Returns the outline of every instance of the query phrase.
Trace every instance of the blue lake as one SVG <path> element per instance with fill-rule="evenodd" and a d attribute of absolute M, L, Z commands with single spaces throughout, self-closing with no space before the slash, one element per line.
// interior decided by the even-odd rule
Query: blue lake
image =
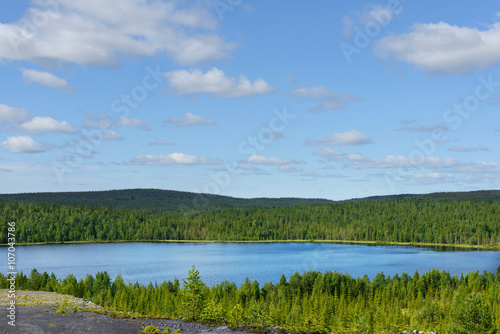
<path fill-rule="evenodd" d="M 449 271 L 452 275 L 485 270 L 495 272 L 500 264 L 500 251 L 449 250 L 438 248 L 387 246 L 376 246 L 308 243 L 139 243 L 76 244 L 16 246 L 16 264 L 18 273 L 22 270 L 27 275 L 34 267 L 40 272 L 55 273 L 58 278 L 63 278 L 71 272 L 78 278 L 84 278 L 87 273 L 94 274 L 99 271 L 107 271 L 113 280 L 119 273 L 128 282 L 146 283 L 185 278 L 192 265 L 196 266 L 200 273 L 204 282 L 210 285 L 226 280 L 241 284 L 246 277 L 257 280 L 261 285 L 265 282 L 277 283 L 283 273 L 288 278 L 297 271 L 301 273 L 310 270 L 349 273 L 353 278 L 366 274 L 372 279 L 379 271 L 391 276 L 405 272 L 412 275 L 417 269 L 421 274 L 434 268 Z M 7 272 L 7 255 L 5 258 L 2 273 Z M 7 254 L 7 247 L 0 247 L 3 254 Z"/>

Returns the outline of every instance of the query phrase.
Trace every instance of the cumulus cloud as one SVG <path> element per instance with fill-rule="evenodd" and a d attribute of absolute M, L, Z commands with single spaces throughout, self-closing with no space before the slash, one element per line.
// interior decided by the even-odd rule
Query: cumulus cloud
<path fill-rule="evenodd" d="M 422 181 L 431 181 L 433 182 L 437 180 L 450 180 L 455 178 L 454 174 L 449 173 L 432 172 L 428 173 L 413 173 L 405 177 L 407 178 Z"/>
<path fill-rule="evenodd" d="M 118 64 L 120 54 L 135 56 L 153 56 L 159 53 L 166 53 L 176 62 L 182 64 L 195 64 L 199 62 L 218 60 L 226 57 L 236 47 L 235 43 L 226 42 L 214 32 L 218 25 L 211 9 L 200 2 L 188 6 L 178 1 L 166 1 L 124 0 L 117 2 L 105 2 L 98 0 L 86 1 L 58 1 L 48 7 L 43 1 L 33 1 L 33 6 L 27 10 L 19 20 L 11 23 L 0 23 L 0 58 L 16 60 L 23 60 L 52 65 L 69 62 L 84 66 L 89 65 L 114 66 Z M 34 30 L 26 26 L 26 22 L 33 22 L 34 18 L 45 22 Z"/>
<path fill-rule="evenodd" d="M 184 118 L 183 119 L 177 118 L 169 118 L 166 122 L 173 125 L 189 127 L 198 126 L 211 125 L 215 125 L 215 122 L 211 120 L 206 120 L 199 116 L 191 113 L 186 113 Z"/>
<path fill-rule="evenodd" d="M 303 176 L 314 178 L 343 178 L 346 177 L 340 174 L 334 173 L 315 172 L 306 172 L 301 174 Z"/>
<path fill-rule="evenodd" d="M 326 145 L 330 146 L 339 145 L 359 145 L 371 143 L 373 141 L 369 137 L 360 132 L 356 130 L 352 129 L 353 130 L 347 132 L 337 133 L 333 132 L 329 138 L 323 139 L 307 140 L 305 145 L 310 146 Z"/>
<path fill-rule="evenodd" d="M 220 161 L 206 158 L 204 157 L 197 157 L 193 155 L 189 155 L 182 153 L 172 153 L 170 154 L 161 154 L 157 155 L 149 154 L 145 154 L 136 156 L 129 164 L 142 165 L 215 165 L 220 163 Z"/>
<path fill-rule="evenodd" d="M 393 59 L 411 64 L 427 73 L 432 75 L 439 74 L 449 75 L 470 73 L 478 69 L 487 69 L 500 63 L 500 23 L 496 23 L 483 30 L 473 27 L 461 27 L 443 22 L 426 24 L 417 23 L 413 25 L 410 32 L 402 34 L 393 34 L 374 42 L 374 51 L 377 56 L 384 59 Z"/>
<path fill-rule="evenodd" d="M 26 109 L 11 107 L 4 104 L 0 104 L 0 124 L 7 123 L 20 123 L 26 121 L 28 121 L 31 117 L 30 113 L 25 110 Z"/>
<path fill-rule="evenodd" d="M 295 164 L 299 163 L 298 161 L 294 160 L 290 160 L 273 157 L 269 158 L 259 155 L 252 155 L 246 159 L 247 164 L 248 163 L 264 165 L 284 165 Z"/>
<path fill-rule="evenodd" d="M 114 125 L 110 117 L 103 113 L 100 113 L 96 115 L 89 113 L 85 113 L 86 118 L 90 118 L 84 121 L 84 126 L 86 127 L 99 129 L 103 130 L 104 129 L 109 129 L 113 127 L 114 127 Z"/>
<path fill-rule="evenodd" d="M 22 68 L 21 70 L 23 78 L 28 84 L 35 83 L 48 87 L 57 89 L 63 92 L 70 92 L 74 90 L 68 83 L 65 79 L 62 79 L 48 72 L 40 71 L 32 69 L 26 69 Z"/>
<path fill-rule="evenodd" d="M 87 127 L 99 129 L 108 129 L 113 127 L 111 120 L 107 120 L 103 119 L 104 120 L 96 121 L 92 121 L 86 120 L 84 121 L 84 125 Z"/>
<path fill-rule="evenodd" d="M 37 116 L 30 120 L 19 125 L 19 130 L 29 133 L 35 133 L 37 134 L 50 132 L 71 133 L 75 133 L 76 131 L 72 126 L 65 121 L 60 122 L 55 120 L 50 117 L 39 117 Z"/>
<path fill-rule="evenodd" d="M 448 127 L 442 124 L 435 125 L 429 126 L 423 126 L 419 124 L 415 123 L 414 124 L 396 129 L 396 130 L 401 131 L 417 132 L 426 133 L 430 133 L 443 132 L 448 130 Z"/>
<path fill-rule="evenodd" d="M 335 151 L 331 149 L 325 148 L 326 149 L 317 150 L 312 153 L 315 155 L 320 156 L 329 161 L 341 162 L 345 160 L 344 159 L 345 152 Z"/>
<path fill-rule="evenodd" d="M 303 171 L 303 169 L 299 167 L 287 166 L 280 166 L 279 169 L 280 172 L 293 173 L 299 173 Z"/>
<path fill-rule="evenodd" d="M 104 141 L 109 141 L 122 140 L 123 138 L 124 137 L 120 134 L 114 131 L 110 131 L 108 132 L 103 133 L 99 136 L 99 140 Z"/>
<path fill-rule="evenodd" d="M 120 117 L 117 121 L 117 125 L 119 126 L 136 127 L 140 128 L 144 130 L 150 130 L 150 128 L 147 123 L 142 120 L 133 118 L 129 118 L 124 116 L 125 117 Z"/>
<path fill-rule="evenodd" d="M 16 137 L 9 137 L 4 141 L 0 143 L 3 148 L 8 150 L 14 153 L 37 153 L 44 152 L 50 149 L 50 147 L 38 143 L 34 141 L 31 137 L 27 136 L 18 136 Z"/>
<path fill-rule="evenodd" d="M 457 145 L 454 145 L 447 150 L 449 151 L 458 152 L 462 153 L 471 152 L 490 151 L 489 149 L 483 146 L 479 145 L 475 147 L 471 148 L 469 148 Z"/>
<path fill-rule="evenodd" d="M 485 176 L 488 175 L 497 175 L 497 177 L 500 177 L 500 165 L 496 164 L 497 163 L 478 161 L 480 162 L 473 162 L 461 165 L 456 168 L 456 172 L 470 174 L 480 174 Z"/>
<path fill-rule="evenodd" d="M 248 96 L 259 95 L 270 93 L 275 90 L 262 79 L 258 79 L 252 82 L 244 76 L 237 78 L 227 77 L 223 71 L 214 67 L 205 73 L 197 69 L 191 70 L 178 70 L 169 72 L 165 74 L 172 93 L 177 94 L 189 94 L 206 93 L 217 98 L 240 98 Z"/>
<path fill-rule="evenodd" d="M 315 107 L 309 109 L 310 112 L 320 112 L 330 110 L 338 110 L 345 109 L 348 103 L 359 100 L 359 98 L 345 92 L 338 94 L 335 93 L 322 86 L 317 86 L 315 87 L 304 87 L 293 90 L 289 95 L 293 96 L 311 99 L 318 102 L 321 102 L 319 106 Z"/>
<path fill-rule="evenodd" d="M 247 174 L 251 173 L 255 175 L 270 175 L 270 173 L 261 169 L 256 167 L 257 166 L 245 164 L 242 163 L 238 165 L 238 169 L 249 173 L 245 173 Z"/>
<path fill-rule="evenodd" d="M 418 167 L 427 168 L 444 168 L 457 166 L 461 164 L 458 160 L 450 158 L 441 158 L 433 156 L 420 156 L 412 158 L 400 155 L 390 155 L 383 159 L 370 158 L 359 154 L 350 154 L 346 157 L 347 161 L 344 167 L 356 169 L 377 168 L 402 168 L 407 167 L 420 168 Z"/>

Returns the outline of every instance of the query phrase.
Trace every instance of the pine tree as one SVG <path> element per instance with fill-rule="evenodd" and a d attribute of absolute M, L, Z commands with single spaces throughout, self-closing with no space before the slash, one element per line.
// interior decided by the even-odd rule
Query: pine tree
<path fill-rule="evenodd" d="M 496 328 L 494 327 L 491 309 L 486 303 L 483 296 L 479 293 L 471 293 L 466 297 L 464 302 L 458 310 L 457 314 L 458 326 L 458 332 L 465 334 L 492 334 L 496 333 Z"/>
<path fill-rule="evenodd" d="M 237 303 L 232 309 L 229 314 L 229 321 L 231 325 L 238 327 L 245 322 L 244 311 L 243 306 L 242 308 L 241 304 Z"/>
<path fill-rule="evenodd" d="M 204 285 L 202 281 L 198 270 L 197 270 L 193 264 L 192 269 L 189 270 L 187 279 L 183 280 L 184 289 L 183 292 L 183 305 L 184 317 L 189 320 L 195 320 L 199 319 L 204 303 L 204 298 L 203 289 Z"/>

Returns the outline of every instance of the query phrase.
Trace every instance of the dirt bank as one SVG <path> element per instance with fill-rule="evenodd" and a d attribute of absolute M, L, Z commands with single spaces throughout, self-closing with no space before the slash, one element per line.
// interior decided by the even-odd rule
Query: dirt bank
<path fill-rule="evenodd" d="M 49 292 L 16 291 L 15 327 L 8 324 L 9 309 L 7 309 L 9 302 L 7 290 L 0 290 L 0 333 L 66 334 L 95 333 L 119 334 L 136 333 L 142 329 L 142 324 L 146 325 L 153 324 L 162 331 L 169 327 L 173 330 L 180 328 L 183 334 L 208 333 L 220 333 L 249 334 L 245 332 L 233 331 L 225 327 L 208 327 L 200 324 L 183 322 L 178 320 L 162 319 L 133 319 L 129 318 L 121 319 L 116 319 L 108 315 L 96 313 L 90 310 L 105 310 L 88 301 L 70 296 Z M 67 313 L 55 313 L 66 298 L 67 305 Z"/>

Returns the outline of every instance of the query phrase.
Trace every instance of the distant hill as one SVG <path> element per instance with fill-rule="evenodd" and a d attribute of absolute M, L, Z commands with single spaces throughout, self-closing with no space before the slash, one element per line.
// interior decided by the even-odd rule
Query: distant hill
<path fill-rule="evenodd" d="M 402 194 L 392 195 L 374 196 L 362 198 L 358 198 L 347 200 L 348 201 L 381 201 L 391 199 L 395 199 L 399 198 L 404 199 L 417 198 L 422 199 L 443 200 L 466 201 L 478 200 L 479 201 L 500 201 L 500 190 L 478 190 L 480 191 L 458 192 L 439 192 L 427 194 Z"/>
<path fill-rule="evenodd" d="M 117 208 L 125 208 L 134 210 L 153 211 L 170 211 L 187 210 L 192 211 L 233 208 L 268 207 L 286 207 L 307 204 L 315 204 L 336 203 L 335 201 L 324 199 L 284 198 L 254 198 L 248 199 L 225 196 L 168 190 L 150 189 L 127 189 L 125 190 L 93 191 L 89 192 L 55 192 L 8 194 L 0 194 L 0 200 L 41 204 L 100 206 L 107 206 Z M 460 192 L 446 192 L 426 194 L 405 194 L 357 198 L 338 202 L 365 201 L 380 201 L 398 198 L 408 199 L 413 198 L 462 201 L 466 200 L 495 201 L 500 201 L 500 190 L 484 190 L 482 191 Z"/>
<path fill-rule="evenodd" d="M 333 201 L 325 199 L 279 198 L 257 198 L 247 199 L 216 195 L 168 190 L 150 189 L 128 189 L 124 190 L 95 191 L 87 192 L 56 192 L 34 193 L 6 194 L 0 194 L 0 200 L 15 202 L 23 202 L 41 204 L 98 206 L 107 206 L 117 208 L 125 208 L 135 210 L 153 211 L 202 210 L 233 208 L 268 207 L 284 207 L 305 204 L 316 204 L 333 203 Z"/>

